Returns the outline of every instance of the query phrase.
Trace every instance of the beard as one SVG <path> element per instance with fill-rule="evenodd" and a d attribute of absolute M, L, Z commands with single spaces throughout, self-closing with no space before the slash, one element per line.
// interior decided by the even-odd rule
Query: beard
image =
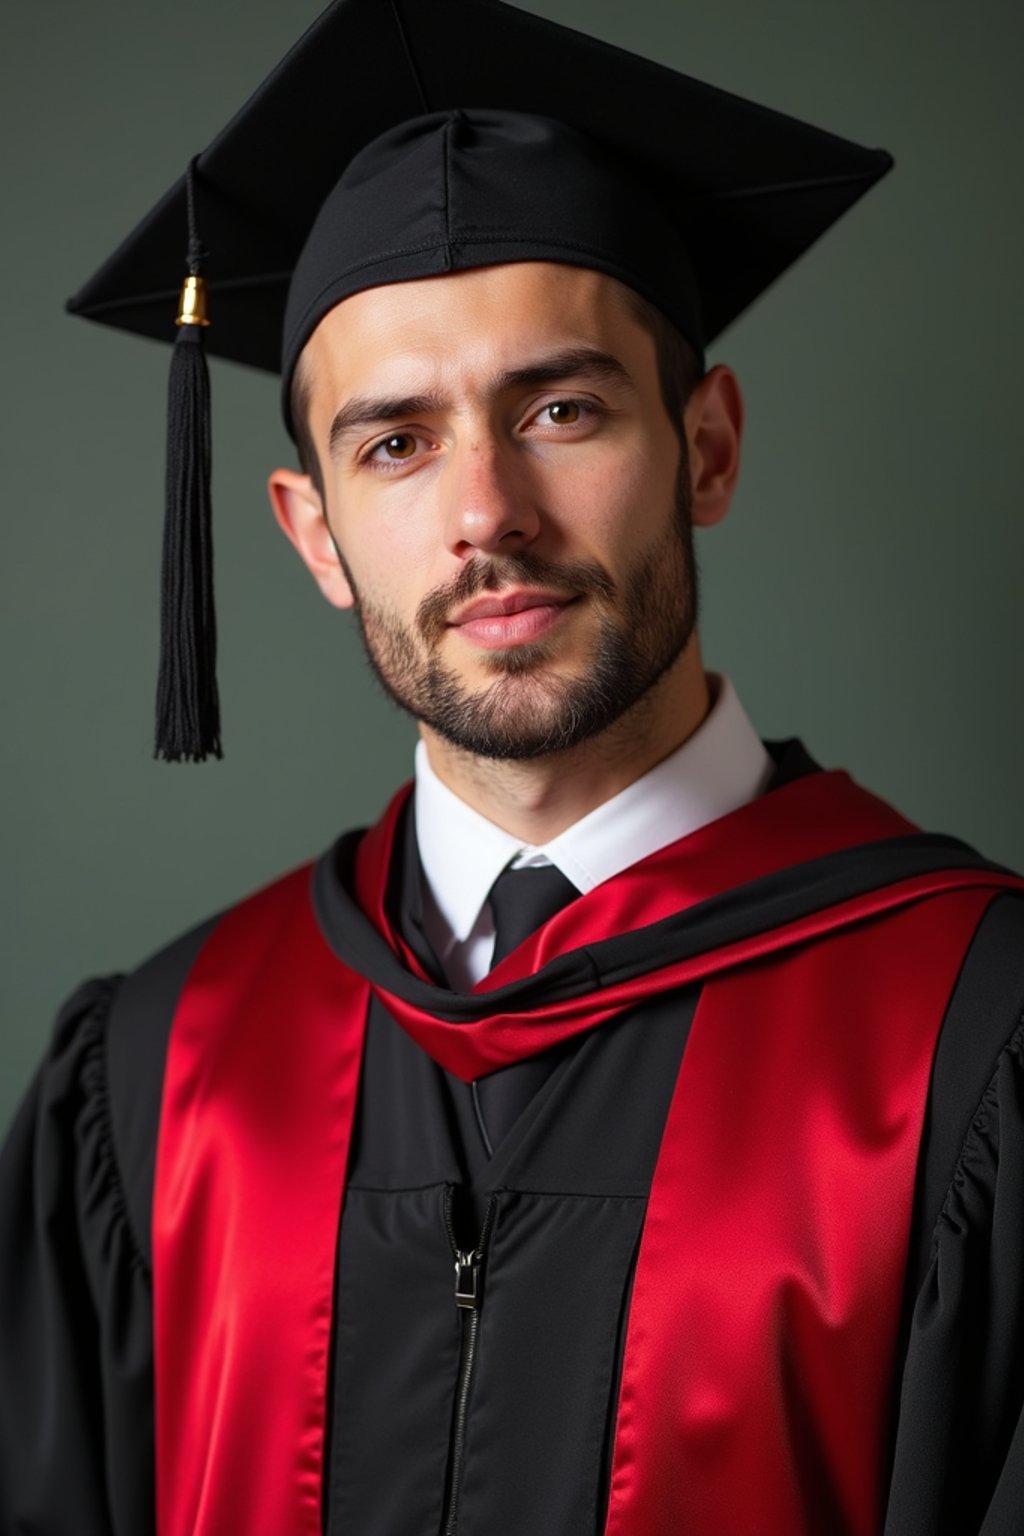
<path fill-rule="evenodd" d="M 698 615 L 698 581 L 690 511 L 689 481 L 684 451 L 675 494 L 674 514 L 662 534 L 638 554 L 618 585 L 596 561 L 548 561 L 529 552 L 473 558 L 451 582 L 422 599 L 411 626 L 385 607 L 360 596 L 345 568 L 356 599 L 356 613 L 368 660 L 382 688 L 395 703 L 456 747 L 479 758 L 525 760 L 565 752 L 601 734 L 641 701 L 683 652 L 695 629 Z M 561 677 L 551 669 L 560 645 L 557 636 L 482 654 L 482 665 L 493 677 L 483 688 L 470 687 L 438 654 L 451 613 L 474 596 L 513 584 L 553 590 L 593 604 L 599 617 L 591 655 L 582 674 Z"/>

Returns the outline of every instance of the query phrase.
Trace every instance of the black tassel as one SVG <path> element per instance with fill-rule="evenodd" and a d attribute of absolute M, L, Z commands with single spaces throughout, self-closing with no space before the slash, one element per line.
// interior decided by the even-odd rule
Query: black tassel
<path fill-rule="evenodd" d="M 170 372 L 168 408 L 166 498 L 162 569 L 160 656 L 156 713 L 156 757 L 171 761 L 202 761 L 211 755 L 221 758 L 219 704 L 216 677 L 216 626 L 213 591 L 210 386 L 203 337 L 206 325 L 204 285 L 198 272 L 202 251 L 195 231 L 193 161 L 187 179 L 190 230 L 189 261 Z"/>

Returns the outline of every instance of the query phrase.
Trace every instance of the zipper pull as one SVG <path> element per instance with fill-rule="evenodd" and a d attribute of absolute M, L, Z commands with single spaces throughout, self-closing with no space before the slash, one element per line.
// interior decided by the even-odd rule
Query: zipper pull
<path fill-rule="evenodd" d="M 455 1302 L 458 1309 L 477 1310 L 480 1304 L 480 1253 L 475 1250 L 470 1252 L 456 1251 L 455 1260 Z"/>
<path fill-rule="evenodd" d="M 455 1277 L 455 1301 L 457 1309 L 472 1312 L 478 1311 L 482 1303 L 481 1280 L 481 1270 L 489 1234 L 496 1213 L 497 1197 L 493 1192 L 488 1199 L 482 1230 L 476 1247 L 470 1250 L 461 1250 L 456 1239 L 452 1212 L 454 1192 L 454 1186 L 446 1185 L 444 1200 L 444 1218 L 454 1259 Z"/>

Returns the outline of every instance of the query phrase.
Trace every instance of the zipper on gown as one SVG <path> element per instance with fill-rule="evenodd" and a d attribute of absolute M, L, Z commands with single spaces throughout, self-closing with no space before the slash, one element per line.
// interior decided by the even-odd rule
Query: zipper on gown
<path fill-rule="evenodd" d="M 475 1245 L 468 1250 L 460 1247 L 455 1232 L 453 1213 L 454 1186 L 448 1185 L 445 1190 L 444 1209 L 445 1223 L 454 1259 L 455 1280 L 454 1301 L 462 1321 L 462 1331 L 457 1389 L 449 1450 L 446 1513 L 442 1528 L 443 1536 L 454 1536 L 457 1529 L 459 1492 L 467 1422 L 483 1299 L 482 1283 L 487 1243 L 496 1208 L 496 1194 L 489 1197 L 480 1234 Z"/>

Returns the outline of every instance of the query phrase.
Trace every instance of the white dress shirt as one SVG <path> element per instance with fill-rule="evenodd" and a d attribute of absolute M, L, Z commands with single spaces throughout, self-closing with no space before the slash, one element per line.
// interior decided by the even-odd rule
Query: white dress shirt
<path fill-rule="evenodd" d="M 701 725 L 677 750 L 629 786 L 541 846 L 527 845 L 470 807 L 435 775 L 421 740 L 415 754 L 415 813 L 418 848 L 425 878 L 423 917 L 425 931 L 452 987 L 467 991 L 488 972 L 494 945 L 494 925 L 487 896 L 496 878 L 507 865 L 554 864 L 582 894 L 634 863 L 757 797 L 766 788 L 774 766 L 727 676 L 708 673 L 714 703 Z"/>

